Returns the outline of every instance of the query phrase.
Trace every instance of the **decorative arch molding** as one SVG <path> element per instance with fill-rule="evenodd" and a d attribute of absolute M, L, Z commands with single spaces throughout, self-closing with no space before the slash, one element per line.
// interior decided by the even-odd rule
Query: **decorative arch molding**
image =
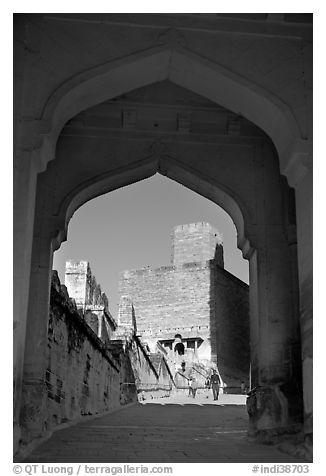
<path fill-rule="evenodd" d="M 106 174 L 102 174 L 80 184 L 64 197 L 56 214 L 56 229 L 52 243 L 53 251 L 57 250 L 63 241 L 67 239 L 68 224 L 75 211 L 88 201 L 109 192 L 137 182 L 150 177 L 158 173 L 171 179 L 217 204 L 229 214 L 235 225 L 237 232 L 237 245 L 242 252 L 244 258 L 249 259 L 254 247 L 254 237 L 250 235 L 250 242 L 247 236 L 245 225 L 252 221 L 250 213 L 233 191 L 214 180 L 202 174 L 167 154 L 162 155 L 157 153 L 157 147 L 153 146 L 154 153 L 147 157 L 136 162 L 129 166 L 121 167 Z"/>
<path fill-rule="evenodd" d="M 46 168 L 48 161 L 54 159 L 57 139 L 65 123 L 80 112 L 91 107 L 135 89 L 167 79 L 176 84 L 192 91 L 238 114 L 242 115 L 265 131 L 275 144 L 280 160 L 281 172 L 286 174 L 291 183 L 296 172 L 294 166 L 307 152 L 307 143 L 301 137 L 299 128 L 290 108 L 276 96 L 245 78 L 204 57 L 194 53 L 185 47 L 176 44 L 160 46 L 144 50 L 84 71 L 65 82 L 51 95 L 44 108 L 41 121 L 47 132 L 43 136 L 42 150 L 43 170 Z"/>

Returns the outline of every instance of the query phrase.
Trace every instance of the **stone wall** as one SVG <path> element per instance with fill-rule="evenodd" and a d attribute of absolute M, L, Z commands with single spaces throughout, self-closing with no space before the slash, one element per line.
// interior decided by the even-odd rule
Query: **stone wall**
<path fill-rule="evenodd" d="M 124 362 L 121 368 L 123 375 L 121 379 L 121 398 L 124 402 L 128 402 L 133 389 L 135 388 L 140 396 L 141 401 L 147 398 L 155 398 L 169 395 L 174 385 L 172 371 L 166 358 L 166 351 L 155 343 L 154 347 L 156 352 L 151 352 L 147 342 L 143 342 L 136 334 L 137 330 L 137 318 L 132 301 L 128 296 L 121 299 L 119 310 L 119 325 L 116 334 L 116 341 L 109 344 Z M 119 344 L 123 351 L 118 349 Z"/>
<path fill-rule="evenodd" d="M 52 278 L 48 333 L 47 367 L 45 375 L 45 386 L 43 423 L 44 429 L 50 429 L 61 423 L 74 420 L 84 415 L 92 415 L 116 409 L 123 405 L 137 401 L 137 394 L 142 393 L 141 399 L 165 396 L 169 394 L 173 383 L 164 357 L 157 354 L 150 356 L 132 328 L 127 326 L 121 327 L 114 340 L 110 339 L 103 342 L 97 335 L 98 320 L 90 321 L 90 315 L 77 308 L 74 300 L 69 297 L 66 287 L 61 285 L 56 271 L 53 271 Z"/>
<path fill-rule="evenodd" d="M 97 282 L 95 276 L 93 275 L 88 261 L 82 260 L 78 261 L 72 260 L 66 261 L 65 282 L 65 286 L 66 286 L 70 297 L 75 299 L 77 307 L 89 305 L 93 305 L 104 306 L 107 310 L 109 306 L 108 298 L 105 293 L 102 292 L 101 287 Z"/>
<path fill-rule="evenodd" d="M 134 375 L 137 391 L 141 400 L 168 396 L 172 389 L 173 384 L 172 377 L 168 369 L 167 364 L 163 356 L 157 353 L 148 353 L 137 337 L 135 336 L 128 349 L 128 356 L 130 360 Z"/>
<path fill-rule="evenodd" d="M 101 413 L 116 408 L 120 407 L 120 364 L 106 348 L 83 318 L 81 313 L 70 299 L 64 286 L 61 286 L 56 272 L 53 272 L 48 332 L 48 351 L 47 366 L 45 378 L 46 390 L 46 426 L 51 427 L 67 420 L 72 420 L 84 415 Z"/>
<path fill-rule="evenodd" d="M 122 301 L 128 296 L 131 300 L 137 320 L 137 329 L 139 334 L 148 336 L 153 335 L 162 338 L 174 338 L 175 333 L 191 336 L 198 333 L 204 333 L 206 339 L 211 339 L 208 328 L 214 308 L 214 296 L 211 291 L 212 282 L 211 273 L 212 260 L 217 256 L 217 263 L 223 265 L 223 250 L 221 238 L 218 232 L 207 223 L 200 222 L 186 225 L 181 225 L 174 228 L 172 234 L 172 264 L 154 269 L 147 267 L 141 269 L 122 272 L 119 284 L 119 290 Z"/>
<path fill-rule="evenodd" d="M 259 384 L 265 385 L 264 374 L 274 378 L 274 357 L 269 365 L 269 356 L 279 356 L 280 364 L 288 341 L 278 331 L 282 324 L 293 321 L 293 313 L 287 308 L 281 271 L 277 269 L 278 261 L 286 267 L 286 260 L 271 254 L 265 238 L 277 224 L 265 208 L 275 204 L 276 190 L 262 196 L 258 189 L 265 190 L 271 176 L 267 160 L 258 165 L 245 161 L 234 151 L 232 165 L 223 150 L 213 149 L 213 160 L 209 161 L 209 147 L 198 144 L 193 165 L 197 172 L 191 181 L 185 166 L 179 173 L 159 153 L 153 157 L 153 169 L 142 169 L 139 160 L 147 156 L 152 137 L 163 137 L 159 127 L 147 134 L 121 132 L 112 138 L 109 131 L 101 129 L 104 145 L 102 152 L 93 127 L 86 141 L 83 120 L 79 137 L 63 131 L 56 150 L 57 134 L 72 116 L 100 102 L 123 95 L 134 89 L 169 78 L 180 85 L 246 117 L 265 130 L 276 146 L 280 156 L 280 171 L 296 189 L 301 323 L 303 350 L 306 433 L 312 432 L 312 207 L 312 19 L 305 23 L 306 14 L 260 14 L 231 16 L 192 14 L 173 15 L 131 14 L 47 14 L 15 14 L 15 90 L 14 113 L 15 133 L 14 224 L 15 252 L 14 291 L 15 433 L 15 442 L 20 438 L 20 414 L 24 409 L 23 387 L 34 387 L 36 396 L 45 369 L 44 354 L 47 344 L 47 321 L 51 249 L 58 247 L 66 235 L 66 226 L 73 211 L 85 201 L 104 192 L 129 184 L 158 171 L 220 204 L 229 204 L 228 192 L 246 213 L 245 225 L 251 240 L 262 224 L 258 243 L 266 258 L 257 275 L 259 288 L 257 307 L 259 338 L 256 348 L 254 365 L 263 364 L 256 371 Z M 166 156 L 189 167 L 189 157 L 196 146 L 194 141 L 186 148 L 188 134 L 169 134 Z M 45 194 L 38 192 L 43 176 L 51 171 L 54 178 L 46 183 Z M 284 293 L 277 291 L 274 281 L 266 279 L 265 267 Z M 199 185 L 204 176 L 209 178 L 206 184 Z M 75 199 L 72 192 L 80 192 L 80 197 Z M 175 147 L 179 135 L 180 151 Z M 41 408 L 36 398 L 34 407 Z M 256 148 L 255 157 L 262 156 Z M 250 182 L 251 173 L 257 178 Z M 55 157 L 50 167 L 46 165 Z M 273 342 L 274 333 L 278 341 Z"/>
<path fill-rule="evenodd" d="M 172 236 L 172 255 L 178 264 L 169 265 L 153 269 L 148 267 L 137 270 L 125 271 L 121 274 L 119 287 L 121 297 L 120 315 L 123 316 L 122 307 L 125 308 L 125 301 L 129 299 L 133 306 L 133 311 L 136 316 L 138 333 L 152 343 L 156 340 L 173 339 L 176 334 L 181 334 L 183 339 L 200 337 L 202 340 L 197 343 L 196 354 L 198 358 L 218 363 L 223 379 L 233 385 L 239 385 L 239 380 L 248 379 L 250 357 L 249 352 L 249 287 L 237 278 L 223 269 L 223 249 L 220 234 L 206 223 L 175 226 Z M 199 258 L 204 257 L 212 259 L 188 262 L 184 261 L 194 257 Z"/>
<path fill-rule="evenodd" d="M 116 329 L 117 325 L 109 310 L 109 302 L 106 294 L 102 292 L 101 287 L 97 282 L 95 277 L 92 273 L 91 268 L 88 261 L 82 260 L 79 261 L 73 260 L 66 261 L 65 282 L 69 296 L 75 300 L 77 308 L 82 310 L 86 321 L 100 339 L 105 342 L 109 341 Z"/>
<path fill-rule="evenodd" d="M 222 236 L 209 223 L 203 222 L 199 222 L 185 225 L 181 225 L 174 227 L 171 238 L 172 238 L 171 263 L 176 265 L 193 262 L 200 262 L 215 259 L 216 263 L 224 268 Z"/>
<path fill-rule="evenodd" d="M 229 386 L 239 386 L 242 379 L 248 385 L 250 354 L 249 288 L 246 284 L 225 270 L 212 266 L 212 273 L 213 287 L 215 290 L 215 320 L 212 320 L 211 325 L 216 332 L 216 340 L 212 341 L 217 343 L 216 353 L 219 370 L 223 378 Z M 215 355 L 215 350 L 212 346 L 212 354 Z"/>
<path fill-rule="evenodd" d="M 123 272 L 119 284 L 119 291 L 121 296 L 129 296 L 132 300 L 137 320 L 137 329 L 139 334 L 146 336 L 152 335 L 162 339 L 167 338 L 174 338 L 175 333 L 180 333 L 184 336 L 201 333 L 206 339 L 211 338 L 208 327 L 214 308 L 214 298 L 211 298 L 211 263 L 209 262 L 185 263 L 179 266 L 170 265 L 152 269 L 148 268 Z"/>

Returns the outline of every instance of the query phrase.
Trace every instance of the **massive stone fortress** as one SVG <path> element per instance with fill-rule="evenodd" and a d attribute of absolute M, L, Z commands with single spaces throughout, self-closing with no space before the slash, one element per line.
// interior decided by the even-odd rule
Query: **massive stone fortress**
<path fill-rule="evenodd" d="M 248 286 L 224 269 L 222 237 L 210 224 L 201 222 L 174 227 L 172 234 L 172 245 L 171 264 L 154 269 L 147 267 L 122 273 L 119 284 L 119 291 L 122 299 L 129 297 L 133 304 L 137 323 L 137 333 L 153 347 L 158 340 L 166 349 L 174 350 L 175 336 L 180 334 L 185 354 L 192 355 L 200 361 L 211 362 L 218 365 L 219 370 L 226 381 L 228 376 L 236 377 L 249 371 L 249 303 Z"/>

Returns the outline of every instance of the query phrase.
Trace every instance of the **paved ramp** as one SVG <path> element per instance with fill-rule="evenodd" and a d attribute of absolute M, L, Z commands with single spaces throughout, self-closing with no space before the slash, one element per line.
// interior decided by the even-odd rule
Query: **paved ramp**
<path fill-rule="evenodd" d="M 55 431 L 50 439 L 37 448 L 24 462 L 45 463 L 63 463 L 85 462 L 94 463 L 162 463 L 166 462 L 175 463 L 208 462 L 212 463 L 265 462 L 281 462 L 295 463 L 303 461 L 283 453 L 273 447 L 250 442 L 247 437 L 247 429 L 248 419 L 245 404 L 245 397 L 240 395 L 222 395 L 217 402 L 213 402 L 211 394 L 198 395 L 195 399 L 182 395 L 139 403 L 106 415 L 85 421 L 61 430 Z"/>

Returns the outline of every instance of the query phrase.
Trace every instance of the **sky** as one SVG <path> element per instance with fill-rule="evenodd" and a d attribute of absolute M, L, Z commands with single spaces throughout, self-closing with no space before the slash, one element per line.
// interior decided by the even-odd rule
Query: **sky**
<path fill-rule="evenodd" d="M 248 261 L 243 259 L 241 252 L 236 245 L 236 229 L 230 216 L 221 208 L 209 200 L 179 184 L 163 176 L 157 174 L 152 177 L 101 196 L 88 202 L 76 211 L 69 224 L 67 240 L 54 255 L 53 268 L 58 271 L 61 283 L 64 284 L 65 263 L 68 259 L 89 261 L 91 269 L 102 289 L 108 295 L 110 312 L 117 319 L 118 304 L 119 300 L 118 291 L 119 274 L 124 270 L 141 268 L 145 266 L 155 267 L 170 264 L 171 254 L 171 234 L 173 226 L 204 221 L 209 223 L 223 235 L 225 269 L 247 283 L 249 282 Z"/>

